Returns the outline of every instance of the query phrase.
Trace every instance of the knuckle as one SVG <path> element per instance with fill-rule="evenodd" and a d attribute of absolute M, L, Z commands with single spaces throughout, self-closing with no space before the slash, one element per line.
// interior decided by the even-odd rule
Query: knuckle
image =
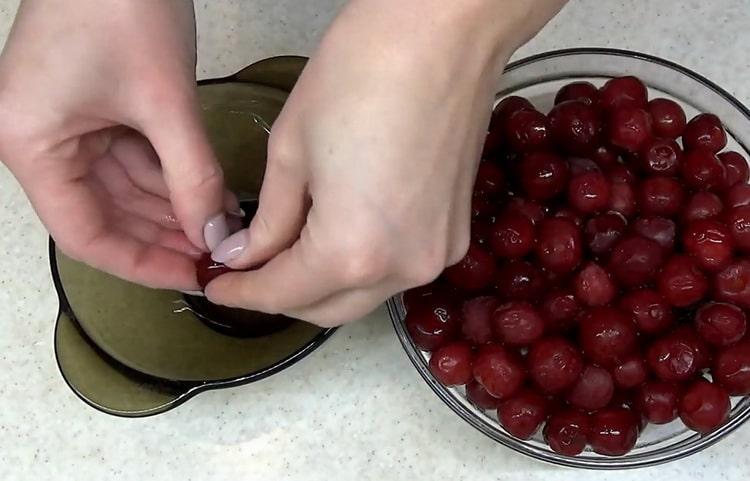
<path fill-rule="evenodd" d="M 339 248 L 335 254 L 337 258 L 342 259 L 339 264 L 340 273 L 345 284 L 354 286 L 369 285 L 379 282 L 387 275 L 388 256 L 384 247 L 376 238 L 363 235 L 358 235 L 348 238 Z"/>

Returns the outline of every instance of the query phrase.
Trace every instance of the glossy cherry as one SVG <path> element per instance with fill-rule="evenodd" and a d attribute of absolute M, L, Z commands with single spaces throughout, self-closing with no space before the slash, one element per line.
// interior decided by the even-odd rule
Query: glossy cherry
<path fill-rule="evenodd" d="M 534 110 L 534 106 L 525 98 L 518 96 L 508 96 L 501 100 L 495 107 L 492 114 L 489 130 L 491 131 L 502 127 L 505 122 L 516 112 L 520 110 Z"/>
<path fill-rule="evenodd" d="M 618 154 L 615 149 L 606 145 L 600 145 L 590 153 L 591 157 L 601 169 L 609 169 L 619 165 Z"/>
<path fill-rule="evenodd" d="M 686 307 L 694 304 L 704 298 L 708 291 L 709 285 L 707 278 L 699 269 L 696 262 L 690 257 L 679 255 L 675 255 L 666 262 L 656 278 L 656 283 L 659 293 L 674 307 Z"/>
<path fill-rule="evenodd" d="M 411 338 L 420 349 L 432 351 L 445 344 L 456 336 L 460 326 L 460 315 L 456 310 L 451 300 L 441 296 L 432 296 L 408 310 L 405 320 L 406 326 Z"/>
<path fill-rule="evenodd" d="M 540 338 L 544 334 L 545 323 L 538 310 L 528 302 L 514 301 L 499 306 L 495 311 L 492 317 L 492 323 L 495 334 L 498 339 L 509 345 L 528 345 Z"/>
<path fill-rule="evenodd" d="M 545 216 L 545 211 L 543 206 L 536 202 L 519 197 L 512 197 L 506 204 L 505 212 L 516 212 L 528 218 L 535 225 L 539 223 Z"/>
<path fill-rule="evenodd" d="M 614 390 L 614 382 L 610 373 L 606 370 L 596 366 L 590 365 L 585 367 L 581 375 L 573 385 L 568 394 L 566 399 L 570 405 L 584 410 L 591 411 L 603 408 L 609 404 L 613 396 Z"/>
<path fill-rule="evenodd" d="M 722 271 L 717 274 L 714 279 L 715 299 L 733 303 L 745 309 L 750 309 L 750 261 L 744 259 L 735 261 L 728 266 Z"/>
<path fill-rule="evenodd" d="M 197 281 L 202 290 L 214 279 L 224 274 L 235 271 L 233 269 L 221 263 L 213 261 L 210 254 L 206 253 L 197 260 L 195 265 L 197 276 Z"/>
<path fill-rule="evenodd" d="M 637 344 L 637 330 L 630 316 L 618 309 L 609 307 L 595 307 L 587 311 L 580 321 L 578 337 L 580 345 L 586 357 L 600 366 L 613 367 L 620 363 L 636 350 Z"/>
<path fill-rule="evenodd" d="M 688 200 L 682 211 L 682 221 L 687 223 L 691 221 L 702 219 L 710 219 L 717 218 L 721 213 L 723 209 L 723 204 L 721 198 L 717 195 L 711 192 L 705 191 L 697 191 Z"/>
<path fill-rule="evenodd" d="M 670 422 L 678 417 L 678 406 L 680 398 L 680 390 L 676 384 L 659 381 L 648 381 L 638 388 L 636 396 L 636 407 L 644 418 L 649 422 L 655 424 L 665 424 Z"/>
<path fill-rule="evenodd" d="M 589 419 L 587 415 L 577 410 L 562 410 L 552 414 L 547 421 L 543 430 L 544 439 L 553 451 L 559 454 L 570 456 L 575 456 L 581 453 L 586 446 L 589 433 Z"/>
<path fill-rule="evenodd" d="M 573 326 L 574 320 L 580 308 L 578 301 L 572 292 L 565 290 L 558 290 L 550 293 L 545 296 L 540 308 L 542 317 L 545 321 L 547 332 L 558 333 L 567 330 Z"/>
<path fill-rule="evenodd" d="M 578 211 L 585 214 L 590 214 L 604 210 L 609 206 L 611 193 L 611 186 L 609 181 L 602 173 L 594 172 L 588 172 L 573 177 L 568 188 L 568 203 Z"/>
<path fill-rule="evenodd" d="M 646 179 L 640 184 L 638 202 L 642 212 L 647 215 L 655 215 L 669 217 L 673 216 L 679 212 L 684 205 L 685 194 L 681 183 L 672 177 L 655 176 Z"/>
<path fill-rule="evenodd" d="M 683 153 L 681 148 L 677 142 L 668 138 L 656 138 L 647 142 L 643 147 L 640 153 L 641 163 L 643 170 L 649 174 L 670 176 L 678 174 Z"/>
<path fill-rule="evenodd" d="M 582 242 L 580 228 L 567 219 L 555 218 L 546 218 L 539 225 L 536 253 L 539 263 L 550 271 L 561 274 L 567 273 L 575 269 L 581 261 L 582 255 Z"/>
<path fill-rule="evenodd" d="M 588 441 L 593 451 L 599 454 L 611 456 L 621 456 L 632 450 L 637 440 L 639 432 L 639 419 L 633 411 L 623 408 L 607 408 L 591 414 Z"/>
<path fill-rule="evenodd" d="M 735 151 L 729 151 L 718 154 L 718 157 L 725 167 L 726 173 L 724 188 L 728 188 L 740 183 L 747 184 L 750 179 L 750 169 L 748 165 L 748 161 L 739 153 Z"/>
<path fill-rule="evenodd" d="M 498 410 L 498 419 L 500 423 L 509 433 L 517 438 L 526 440 L 531 438 L 538 430 L 547 417 L 547 400 L 539 394 L 533 391 L 527 389 L 523 389 L 508 399 L 502 402 Z"/>
<path fill-rule="evenodd" d="M 572 385 L 579 378 L 584 366 L 582 356 L 577 348 L 568 341 L 561 337 L 551 337 L 542 339 L 533 344 L 528 353 L 527 360 L 530 376 L 542 392 L 553 394 L 564 390 Z"/>
<path fill-rule="evenodd" d="M 524 156 L 520 166 L 520 179 L 523 190 L 528 198 L 533 200 L 544 201 L 548 200 L 563 192 L 570 178 L 570 170 L 568 164 L 560 157 L 553 153 L 540 151 L 530 153 Z"/>
<path fill-rule="evenodd" d="M 608 139 L 611 144 L 626 151 L 636 153 L 641 151 L 652 137 L 652 121 L 648 112 L 641 108 L 633 107 L 619 107 L 612 111 L 609 118 L 608 124 Z"/>
<path fill-rule="evenodd" d="M 462 316 L 461 331 L 464 339 L 475 345 L 487 344 L 493 340 L 492 325 L 491 323 L 492 315 L 500 303 L 494 296 L 481 296 L 466 300 L 463 304 L 462 309 Z"/>
<path fill-rule="evenodd" d="M 656 135 L 667 138 L 675 139 L 681 136 L 687 123 L 687 119 L 684 111 L 680 105 L 670 99 L 662 98 L 657 98 L 648 102 L 647 109 L 653 120 L 653 128 Z"/>
<path fill-rule="evenodd" d="M 494 409 L 498 409 L 502 402 L 503 401 L 489 394 L 485 388 L 481 384 L 474 380 L 471 380 L 466 386 L 466 395 L 468 400 L 478 408 L 487 410 Z"/>
<path fill-rule="evenodd" d="M 682 136 L 684 146 L 686 150 L 691 150 L 701 148 L 707 149 L 714 153 L 718 152 L 726 146 L 727 142 L 727 136 L 720 120 L 716 115 L 708 113 L 703 113 L 697 115 L 687 123 Z"/>
<path fill-rule="evenodd" d="M 490 239 L 490 244 L 496 256 L 503 258 L 517 258 L 522 257 L 527 254 L 534 248 L 536 240 L 534 225 L 528 218 L 518 213 L 513 212 L 509 212 L 500 216 L 495 222 L 492 228 L 492 233 Z"/>
<path fill-rule="evenodd" d="M 589 219 L 585 226 L 584 233 L 587 246 L 591 252 L 598 256 L 609 252 L 615 243 L 622 237 L 626 230 L 627 226 L 627 222 L 624 216 L 616 212 L 611 213 L 601 214 Z"/>
<path fill-rule="evenodd" d="M 698 354 L 691 344 L 681 337 L 676 335 L 668 335 L 655 341 L 649 348 L 647 354 L 647 362 L 652 372 L 661 380 L 667 382 L 680 382 L 688 380 L 696 374 L 699 368 L 699 363 Z"/>
<path fill-rule="evenodd" d="M 673 220 L 659 216 L 648 216 L 635 219 L 632 224 L 632 230 L 635 234 L 655 242 L 661 246 L 665 253 L 671 252 L 674 248 L 677 226 Z"/>
<path fill-rule="evenodd" d="M 502 193 L 506 190 L 505 175 L 503 171 L 496 163 L 489 161 L 484 161 L 479 164 L 474 189 L 475 194 L 488 195 L 496 195 Z"/>
<path fill-rule="evenodd" d="M 722 386 L 732 395 L 750 395 L 750 341 L 746 340 L 742 342 L 725 348 L 718 353 L 711 371 L 715 381 Z"/>
<path fill-rule="evenodd" d="M 475 358 L 473 368 L 474 379 L 481 384 L 490 395 L 500 399 L 505 399 L 513 395 L 523 383 L 526 375 L 524 366 L 518 356 L 498 345 L 485 345 L 480 349 Z"/>
<path fill-rule="evenodd" d="M 539 111 L 531 109 L 516 110 L 504 123 L 504 127 L 505 137 L 511 149 L 517 152 L 527 152 L 544 149 L 548 147 L 550 142 L 550 137 L 547 117 Z"/>
<path fill-rule="evenodd" d="M 725 422 L 729 415 L 731 406 L 729 396 L 723 388 L 704 379 L 696 381 L 687 388 L 680 399 L 679 408 L 679 415 L 685 425 L 695 431 L 702 433 L 711 432 Z"/>
<path fill-rule="evenodd" d="M 626 107 L 645 108 L 647 101 L 647 89 L 641 80 L 633 76 L 624 76 L 611 79 L 602 86 L 599 91 L 599 106 L 606 110 L 613 110 L 619 108 Z"/>
<path fill-rule="evenodd" d="M 706 219 L 693 221 L 687 225 L 683 233 L 682 242 L 685 252 L 692 256 L 701 268 L 710 271 L 718 271 L 726 267 L 732 260 L 734 244 L 737 238 L 725 225 L 714 220 Z M 747 219 L 747 231 L 748 245 L 750 248 L 750 208 Z"/>
<path fill-rule="evenodd" d="M 709 303 L 704 305 L 696 312 L 694 322 L 695 328 L 700 336 L 707 342 L 715 346 L 724 347 L 735 343 L 739 341 L 745 336 L 747 329 L 747 319 L 744 311 L 740 308 L 734 305 L 726 303 Z"/>
<path fill-rule="evenodd" d="M 615 386 L 621 389 L 630 389 L 639 386 L 645 382 L 648 376 L 648 369 L 645 360 L 639 355 L 631 355 L 619 364 L 613 369 L 612 374 Z"/>
<path fill-rule="evenodd" d="M 723 199 L 725 208 L 730 209 L 732 208 L 750 205 L 750 185 L 748 184 L 741 183 L 733 186 L 726 192 Z"/>
<path fill-rule="evenodd" d="M 740 249 L 746 252 L 750 251 L 750 205 L 737 207 L 728 210 L 725 214 L 725 220 L 728 227 L 728 232 L 731 233 L 731 243 L 735 244 Z"/>
<path fill-rule="evenodd" d="M 636 213 L 637 207 L 637 201 L 635 191 L 633 186 L 631 183 L 621 182 L 613 182 L 611 185 L 611 192 L 609 209 L 619 213 L 626 217 L 631 217 Z"/>
<path fill-rule="evenodd" d="M 539 267 L 527 261 L 521 261 L 519 260 L 506 263 L 499 266 L 495 280 L 495 284 L 498 296 L 505 300 L 534 300 L 539 298 L 544 292 L 546 285 L 546 279 L 545 274 Z"/>
<path fill-rule="evenodd" d="M 434 351 L 429 361 L 429 368 L 431 373 L 443 384 L 447 386 L 463 385 L 471 381 L 473 377 L 472 370 L 473 353 L 470 344 L 464 341 L 457 341 L 442 346 Z"/>
<path fill-rule="evenodd" d="M 695 149 L 687 151 L 683 157 L 681 172 L 682 178 L 687 186 L 696 189 L 714 190 L 723 188 L 726 182 L 726 169 L 724 165 L 712 151 L 701 147 L 696 147 Z"/>
<path fill-rule="evenodd" d="M 669 305 L 662 295 L 651 289 L 640 289 L 626 294 L 621 298 L 618 305 L 622 310 L 631 314 L 632 318 L 640 332 L 645 334 L 652 335 L 662 333 L 668 330 L 676 322 L 676 317 L 671 305 Z"/>
<path fill-rule="evenodd" d="M 595 107 L 584 102 L 576 100 L 568 100 L 555 105 L 549 114 L 549 123 L 552 140 L 564 151 L 574 155 L 586 155 L 593 151 L 600 142 L 602 123 L 599 113 Z"/>
<path fill-rule="evenodd" d="M 617 289 L 609 273 L 601 266 L 592 261 L 584 266 L 576 275 L 574 279 L 574 285 L 576 296 L 584 305 L 591 306 L 602 306 L 611 302 L 617 293 Z"/>
<path fill-rule="evenodd" d="M 661 246 L 654 241 L 640 236 L 634 236 L 620 241 L 614 246 L 608 265 L 608 269 L 621 284 L 626 287 L 635 287 L 645 284 L 653 279 L 654 275 L 662 264 L 664 255 Z"/>
<path fill-rule="evenodd" d="M 589 82 L 583 81 L 576 81 L 563 86 L 557 93 L 554 100 L 555 105 L 568 101 L 578 101 L 587 105 L 596 106 L 598 99 L 599 92 L 598 88 Z"/>
<path fill-rule="evenodd" d="M 444 272 L 446 279 L 454 286 L 467 291 L 478 290 L 489 285 L 493 280 L 496 272 L 495 259 L 491 254 L 477 244 L 471 244 L 464 258 L 456 264 L 447 268 Z"/>

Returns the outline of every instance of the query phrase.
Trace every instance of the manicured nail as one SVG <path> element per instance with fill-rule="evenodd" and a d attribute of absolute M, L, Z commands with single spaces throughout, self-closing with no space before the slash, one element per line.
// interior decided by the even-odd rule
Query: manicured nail
<path fill-rule="evenodd" d="M 244 218 L 246 214 L 246 212 L 240 207 L 236 208 L 238 209 L 234 209 L 228 212 L 231 215 L 237 217 Z"/>
<path fill-rule="evenodd" d="M 212 259 L 216 262 L 225 264 L 230 261 L 238 257 L 247 246 L 247 230 L 242 230 L 233 234 L 220 243 L 212 252 Z"/>
<path fill-rule="evenodd" d="M 211 252 L 225 239 L 229 236 L 229 228 L 227 222 L 226 215 L 223 213 L 217 215 L 210 219 L 208 221 L 205 225 L 203 231 L 205 244 Z"/>
<path fill-rule="evenodd" d="M 190 296 L 205 297 L 205 295 L 203 291 L 179 291 L 182 293 Z"/>

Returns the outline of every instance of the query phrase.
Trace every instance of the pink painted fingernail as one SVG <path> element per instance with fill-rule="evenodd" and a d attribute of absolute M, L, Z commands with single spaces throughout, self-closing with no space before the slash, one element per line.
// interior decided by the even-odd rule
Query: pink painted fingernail
<path fill-rule="evenodd" d="M 212 259 L 216 262 L 225 264 L 230 261 L 237 258 L 244 250 L 247 245 L 247 230 L 241 230 L 228 237 L 219 244 L 212 252 Z"/>
<path fill-rule="evenodd" d="M 214 251 L 221 242 L 227 238 L 230 234 L 226 216 L 223 212 L 213 217 L 207 221 L 203 229 L 204 239 L 206 245 L 210 251 Z"/>

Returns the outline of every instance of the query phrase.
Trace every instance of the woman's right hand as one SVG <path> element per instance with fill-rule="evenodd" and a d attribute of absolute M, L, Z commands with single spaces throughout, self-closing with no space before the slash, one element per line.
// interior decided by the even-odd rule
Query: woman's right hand
<path fill-rule="evenodd" d="M 132 1 L 111 0 L 23 0 L 0 61 L 0 157 L 15 175 L 57 244 L 65 253 L 94 267 L 146 286 L 187 290 L 197 289 L 194 264 L 195 257 L 213 248 L 228 235 L 226 211 L 238 211 L 237 201 L 223 187 L 223 174 L 213 154 L 201 122 L 195 83 L 195 34 L 193 6 L 189 0 Z"/>

